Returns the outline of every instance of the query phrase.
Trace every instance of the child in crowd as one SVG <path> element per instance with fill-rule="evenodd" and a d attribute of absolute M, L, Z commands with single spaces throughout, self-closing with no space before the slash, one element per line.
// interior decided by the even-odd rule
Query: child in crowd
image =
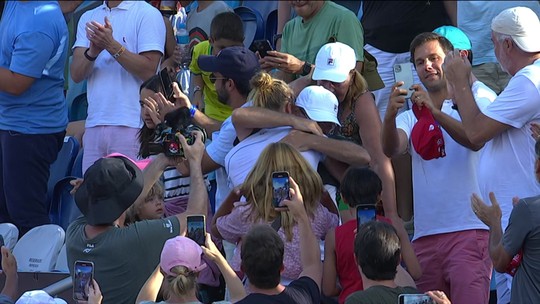
<path fill-rule="evenodd" d="M 221 122 L 231 115 L 233 109 L 226 104 L 226 100 L 221 100 L 216 91 L 214 84 L 210 79 L 211 72 L 202 71 L 199 67 L 198 62 L 199 55 L 216 55 L 224 48 L 234 46 L 243 46 L 244 35 L 243 24 L 239 16 L 232 12 L 224 12 L 215 16 L 212 20 L 210 28 L 210 36 L 209 40 L 198 43 L 193 49 L 192 60 L 189 67 L 192 74 L 191 78 L 193 90 L 192 91 L 192 104 L 203 110 L 208 117 Z"/>
<path fill-rule="evenodd" d="M 126 226 L 136 221 L 148 220 L 155 219 L 161 219 L 164 215 L 164 189 L 163 184 L 160 180 L 153 185 L 144 201 L 137 202 L 128 208 L 126 215 L 125 224 Z"/>
<path fill-rule="evenodd" d="M 354 237 L 357 226 L 356 209 L 357 205 L 372 205 L 376 208 L 382 206 L 381 196 L 382 192 L 382 182 L 378 175 L 369 168 L 350 167 L 346 172 L 340 187 L 342 199 L 349 208 L 342 212 L 342 225 L 330 230 L 325 239 L 325 257 L 324 262 L 322 291 L 327 297 L 339 296 L 339 304 L 344 303 L 347 296 L 356 291 L 363 290 L 362 280 L 356 266 L 353 244 Z M 405 230 L 401 223 L 392 223 L 398 232 L 402 249 L 402 256 L 410 275 L 399 265 L 395 282 L 399 285 L 414 286 L 413 278 L 418 278 L 421 274 L 421 270 Z M 376 220 L 390 223 L 390 220 L 378 214 Z M 341 288 L 337 285 L 338 278 Z"/>

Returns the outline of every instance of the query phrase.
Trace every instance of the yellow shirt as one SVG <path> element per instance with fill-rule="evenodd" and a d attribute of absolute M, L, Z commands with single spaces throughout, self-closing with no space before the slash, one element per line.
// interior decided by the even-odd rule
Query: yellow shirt
<path fill-rule="evenodd" d="M 203 92 L 205 107 L 205 114 L 211 118 L 219 121 L 223 121 L 231 115 L 232 111 L 231 107 L 218 101 L 217 93 L 214 85 L 209 78 L 211 72 L 202 71 L 198 65 L 198 59 L 200 55 L 211 55 L 211 51 L 212 47 L 208 41 L 204 41 L 197 44 L 193 49 L 192 60 L 189 67 L 191 72 L 197 75 L 202 75 L 203 81 L 204 81 Z"/>

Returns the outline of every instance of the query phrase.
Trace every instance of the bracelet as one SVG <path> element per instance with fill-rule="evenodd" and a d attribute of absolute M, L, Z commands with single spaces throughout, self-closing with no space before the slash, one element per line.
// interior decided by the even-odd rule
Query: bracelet
<path fill-rule="evenodd" d="M 119 48 L 118 52 L 111 56 L 115 59 L 116 59 L 122 55 L 126 49 L 123 45 L 122 45 L 120 49 Z"/>
<path fill-rule="evenodd" d="M 197 110 L 197 107 L 193 105 L 191 105 L 189 109 L 191 119 L 192 118 L 194 117 Z"/>
<path fill-rule="evenodd" d="M 88 54 L 89 48 L 87 48 L 84 53 L 84 55 L 86 58 L 88 60 L 92 62 L 96 60 L 97 59 L 97 55 L 96 57 L 93 57 Z"/>

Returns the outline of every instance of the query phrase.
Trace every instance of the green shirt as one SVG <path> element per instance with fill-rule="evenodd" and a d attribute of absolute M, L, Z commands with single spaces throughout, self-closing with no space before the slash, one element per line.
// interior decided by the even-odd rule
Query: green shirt
<path fill-rule="evenodd" d="M 312 18 L 306 22 L 302 22 L 302 17 L 298 16 L 286 23 L 285 27 L 283 31 L 281 52 L 290 54 L 301 60 L 314 63 L 317 53 L 322 46 L 330 41 L 331 38 L 348 45 L 355 50 L 357 61 L 364 61 L 363 50 L 364 43 L 363 34 L 363 30 L 360 22 L 356 15 L 350 10 L 331 1 L 325 1 L 325 3 L 318 13 Z"/>
<path fill-rule="evenodd" d="M 394 304 L 398 303 L 398 298 L 400 294 L 417 294 L 421 293 L 416 288 L 410 287 L 400 287 L 392 288 L 380 285 L 376 285 L 362 291 L 358 291 L 348 296 L 344 304 Z"/>
<path fill-rule="evenodd" d="M 123 228 L 113 227 L 92 239 L 87 239 L 84 230 L 86 219 L 81 217 L 74 221 L 68 228 L 66 232 L 66 251 L 72 277 L 73 271 L 72 267 L 77 260 L 90 261 L 94 262 L 94 278 L 98 283 L 103 295 L 103 304 L 133 304 L 142 286 L 159 263 L 161 251 L 166 240 L 179 235 L 180 231 L 180 225 L 177 217 L 173 216 L 164 219 L 140 221 Z"/>

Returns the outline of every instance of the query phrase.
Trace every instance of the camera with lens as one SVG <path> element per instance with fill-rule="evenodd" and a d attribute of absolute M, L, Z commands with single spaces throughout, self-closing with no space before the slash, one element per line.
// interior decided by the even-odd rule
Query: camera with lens
<path fill-rule="evenodd" d="M 165 121 L 156 127 L 155 141 L 148 143 L 148 149 L 149 155 L 155 155 L 163 152 L 167 156 L 178 156 L 183 157 L 184 153 L 179 138 L 180 134 L 186 138 L 187 144 L 192 145 L 195 141 L 195 136 L 191 133 L 194 131 L 199 131 L 203 134 L 201 139 L 203 143 L 206 141 L 207 135 L 204 129 L 192 123 L 189 110 L 186 106 L 165 114 Z"/>

